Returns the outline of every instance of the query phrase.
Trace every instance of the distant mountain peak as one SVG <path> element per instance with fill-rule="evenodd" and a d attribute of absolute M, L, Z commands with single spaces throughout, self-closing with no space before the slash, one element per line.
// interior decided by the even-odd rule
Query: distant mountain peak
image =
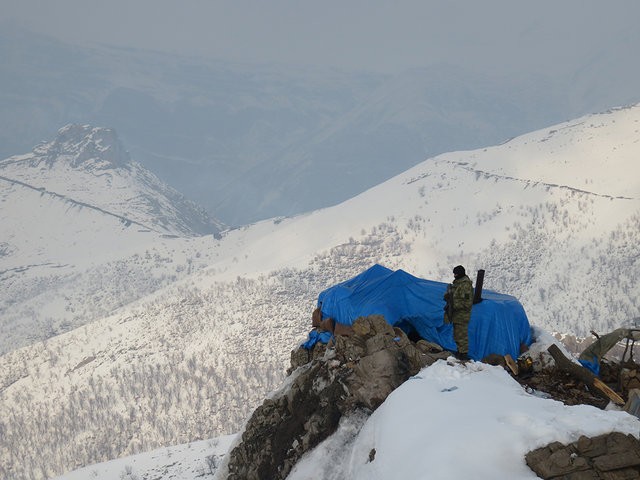
<path fill-rule="evenodd" d="M 39 195 L 47 195 L 67 203 L 92 209 L 120 219 L 127 224 L 135 224 L 162 234 L 194 236 L 219 232 L 225 227 L 218 221 L 210 217 L 205 210 L 165 183 L 152 172 L 131 158 L 128 152 L 120 141 L 114 129 L 74 124 L 68 124 L 59 130 L 57 136 L 52 141 L 44 142 L 33 148 L 30 154 L 13 156 L 0 162 L 0 177 L 4 182 L 34 191 Z"/>
<path fill-rule="evenodd" d="M 57 136 L 53 141 L 41 144 L 33 149 L 35 159 L 38 163 L 43 162 L 50 166 L 57 162 L 66 162 L 74 169 L 101 170 L 116 168 L 127 168 L 131 161 L 129 154 L 122 145 L 114 129 L 109 128 L 95 127 L 88 125 L 68 124 L 59 130 Z"/>

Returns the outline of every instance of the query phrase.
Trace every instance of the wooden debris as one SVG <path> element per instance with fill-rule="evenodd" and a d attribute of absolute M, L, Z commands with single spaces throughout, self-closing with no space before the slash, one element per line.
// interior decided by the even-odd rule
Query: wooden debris
<path fill-rule="evenodd" d="M 560 350 L 557 345 L 553 344 L 547 350 L 556 362 L 556 366 L 561 370 L 571 375 L 585 384 L 593 391 L 607 398 L 616 404 L 620 405 L 624 405 L 624 400 L 589 370 L 573 362 L 564 355 Z"/>
<path fill-rule="evenodd" d="M 517 364 L 514 360 L 510 354 L 506 354 L 505 356 L 504 354 L 504 359 L 507 366 L 512 373 L 517 376 L 519 372 L 519 369 Z"/>
<path fill-rule="evenodd" d="M 618 405 L 624 405 L 625 403 L 624 399 L 621 397 L 614 391 L 598 378 L 596 376 L 594 379 L 594 387 L 598 389 L 604 393 L 611 401 Z"/>

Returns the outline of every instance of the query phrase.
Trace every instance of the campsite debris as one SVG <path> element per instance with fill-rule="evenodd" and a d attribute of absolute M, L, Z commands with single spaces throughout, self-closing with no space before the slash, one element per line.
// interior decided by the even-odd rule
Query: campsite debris
<path fill-rule="evenodd" d="M 482 362 L 485 363 L 496 366 L 501 366 L 510 372 L 514 376 L 518 376 L 520 373 L 520 363 L 526 369 L 531 367 L 531 363 L 527 363 L 527 361 L 518 357 L 517 363 L 510 354 L 503 355 L 495 354 L 491 354 L 482 359 Z"/>
<path fill-rule="evenodd" d="M 566 405 L 576 405 L 585 404 L 604 409 L 610 401 L 588 390 L 583 383 L 578 381 L 568 373 L 556 370 L 545 370 L 527 375 L 514 378 L 530 393 L 535 395 L 560 401 Z"/>
<path fill-rule="evenodd" d="M 587 346 L 579 356 L 579 362 L 584 366 L 591 370 L 598 375 L 603 356 L 611 350 L 622 340 L 626 340 L 626 345 L 621 359 L 621 363 L 627 361 L 626 355 L 629 353 L 628 361 L 633 362 L 633 347 L 636 340 L 640 340 L 640 329 L 619 328 L 609 333 L 601 336 L 592 330 L 591 333 L 597 338 L 591 345 Z"/>
<path fill-rule="evenodd" d="M 568 445 L 563 445 L 558 442 L 554 442 L 546 446 L 529 452 L 525 458 L 527 464 L 541 479 L 606 479 L 615 480 L 636 479 L 640 478 L 640 441 L 633 436 L 617 432 L 591 438 L 582 435 L 578 441 Z"/>
<path fill-rule="evenodd" d="M 528 374 L 534 370 L 534 362 L 530 355 L 521 355 L 517 360 L 518 374 Z"/>
<path fill-rule="evenodd" d="M 612 402 L 622 406 L 627 398 L 626 408 L 628 412 L 632 389 L 640 389 L 640 367 L 633 359 L 633 337 L 637 336 L 634 329 L 628 329 L 630 336 L 616 329 L 614 336 L 604 335 L 595 337 L 601 341 L 595 349 L 588 344 L 580 349 L 576 338 L 570 336 L 568 345 L 561 341 L 565 347 L 577 350 L 597 352 L 599 373 L 597 377 L 589 370 L 570 360 L 555 347 L 551 349 L 560 360 L 560 364 L 567 368 L 553 367 L 558 364 L 549 351 L 542 351 L 533 358 L 526 354 L 521 355 L 518 359 L 520 374 L 514 377 L 525 389 L 534 391 L 538 394 L 545 394 L 568 405 L 587 404 L 603 409 Z M 618 342 L 612 350 L 611 346 L 615 343 L 608 341 L 621 333 L 628 341 L 624 350 Z M 604 353 L 609 353 L 614 360 L 604 359 Z M 522 368 L 525 361 L 530 364 L 530 368 Z"/>
<path fill-rule="evenodd" d="M 506 354 L 504 357 L 506 365 L 512 373 L 514 375 L 518 375 L 519 371 L 518 366 L 517 364 L 509 354 Z"/>
<path fill-rule="evenodd" d="M 594 387 L 601 391 L 613 402 L 618 405 L 624 405 L 625 401 L 613 390 L 598 378 L 596 377 L 593 381 Z"/>
<path fill-rule="evenodd" d="M 557 345 L 553 344 L 547 349 L 556 362 L 557 367 L 561 370 L 566 372 L 581 381 L 591 389 L 595 389 L 596 393 L 599 393 L 618 405 L 624 405 L 624 400 L 601 380 L 597 377 L 588 369 L 577 364 L 568 359 L 560 350 Z"/>

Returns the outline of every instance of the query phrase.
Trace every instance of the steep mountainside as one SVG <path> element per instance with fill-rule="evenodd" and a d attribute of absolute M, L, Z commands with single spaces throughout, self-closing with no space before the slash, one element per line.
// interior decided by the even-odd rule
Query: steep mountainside
<path fill-rule="evenodd" d="M 388 79 L 363 101 L 331 123 L 316 132 L 304 142 L 295 145 L 254 169 L 241 179 L 242 184 L 251 185 L 248 206 L 253 205 L 254 219 L 265 218 L 267 212 L 279 212 L 283 216 L 317 208 L 319 201 L 329 206 L 343 201 L 380 182 L 374 178 L 386 179 L 417 164 L 426 157 L 448 151 L 478 148 L 565 118 L 562 112 L 562 98 L 556 98 L 555 88 L 545 78 L 519 79 L 495 79 L 446 65 L 438 65 L 431 68 L 409 70 Z M 512 82 L 520 85 L 518 89 L 512 89 Z M 235 201 L 234 195 L 229 195 L 229 202 Z M 264 195 L 265 185 L 270 195 Z"/>
<path fill-rule="evenodd" d="M 451 266 L 461 263 L 472 273 L 481 268 L 486 270 L 485 287 L 518 296 L 532 323 L 547 330 L 585 335 L 592 329 L 600 332 L 631 323 L 638 314 L 640 260 L 637 255 L 640 227 L 640 104 L 582 118 L 525 135 L 495 147 L 437 156 L 338 206 L 291 218 L 280 218 L 231 231 L 210 243 L 173 239 L 174 250 L 201 248 L 209 266 L 106 318 L 41 343 L 6 354 L 0 360 L 0 410 L 6 441 L 0 447 L 0 474 L 29 471 L 37 478 L 85 464 L 166 445 L 236 432 L 249 412 L 281 383 L 291 350 L 309 331 L 311 313 L 320 290 L 355 275 L 375 262 L 438 281 L 451 281 Z"/>
<path fill-rule="evenodd" d="M 62 199 L 69 204 L 93 209 L 118 218 L 124 223 L 166 234 L 189 236 L 219 232 L 222 225 L 209 218 L 202 208 L 187 200 L 179 193 L 159 180 L 155 175 L 137 163 L 132 161 L 113 130 L 88 126 L 68 125 L 60 130 L 54 141 L 36 146 L 31 154 L 11 157 L 0 163 L 0 174 L 3 182 L 35 190 L 40 194 Z"/>
<path fill-rule="evenodd" d="M 23 345 L 27 339 L 41 339 L 101 317 L 118 307 L 154 290 L 175 278 L 173 261 L 181 261 L 171 255 L 166 268 L 149 273 L 149 260 L 144 266 L 129 255 L 157 255 L 166 258 L 166 253 L 144 251 L 144 246 L 162 237 L 195 237 L 205 233 L 219 233 L 221 224 L 209 218 L 204 211 L 165 184 L 138 163 L 132 161 L 112 130 L 86 126 L 70 125 L 61 129 L 55 140 L 38 146 L 30 154 L 11 157 L 0 162 L 0 218 L 3 234 L 0 240 L 0 275 L 3 287 L 0 293 L 0 324 L 5 333 L 0 341 L 0 352 Z"/>

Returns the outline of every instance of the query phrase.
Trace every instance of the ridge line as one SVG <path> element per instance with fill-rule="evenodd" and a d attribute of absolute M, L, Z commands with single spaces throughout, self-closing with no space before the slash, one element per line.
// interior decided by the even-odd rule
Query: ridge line
<path fill-rule="evenodd" d="M 136 221 L 124 216 L 108 211 L 96 206 L 83 202 L 74 199 L 48 190 L 44 187 L 35 187 L 27 183 L 0 175 L 0 179 L 12 184 L 21 186 L 38 192 L 41 194 L 47 194 L 51 196 L 74 204 L 81 207 L 85 207 L 119 219 L 127 227 L 132 224 L 134 224 L 159 234 L 163 233 L 140 222 Z"/>

